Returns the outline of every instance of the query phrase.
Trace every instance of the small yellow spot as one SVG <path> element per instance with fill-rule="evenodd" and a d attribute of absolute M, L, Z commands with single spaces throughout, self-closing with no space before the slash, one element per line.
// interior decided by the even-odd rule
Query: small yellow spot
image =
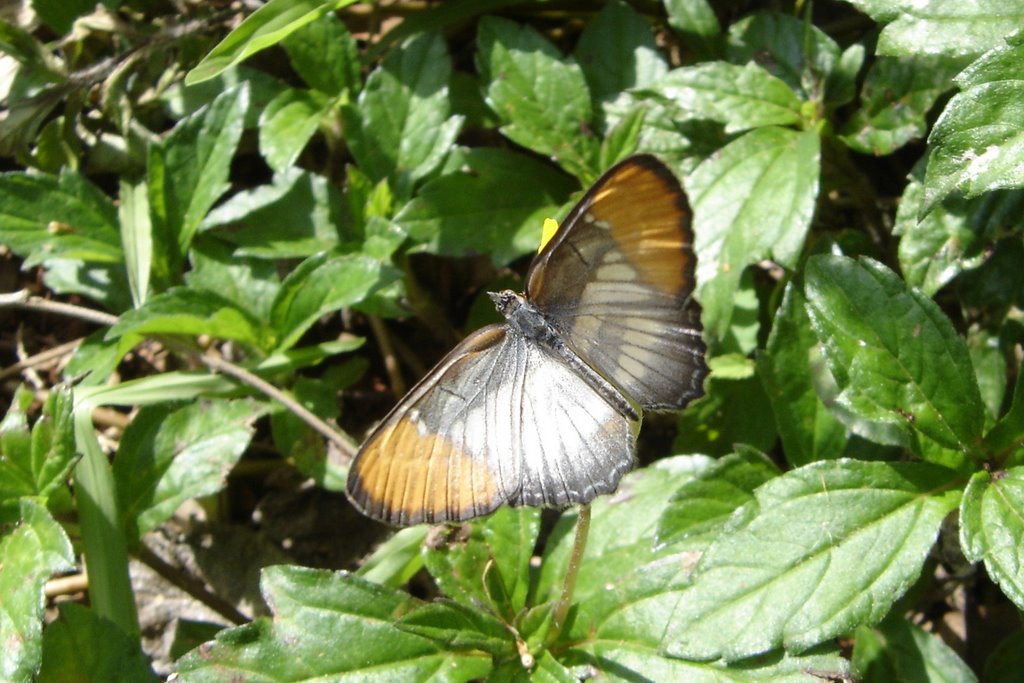
<path fill-rule="evenodd" d="M 554 219 L 546 218 L 543 225 L 542 235 L 538 251 L 541 251 L 556 233 L 559 227 L 558 223 Z"/>

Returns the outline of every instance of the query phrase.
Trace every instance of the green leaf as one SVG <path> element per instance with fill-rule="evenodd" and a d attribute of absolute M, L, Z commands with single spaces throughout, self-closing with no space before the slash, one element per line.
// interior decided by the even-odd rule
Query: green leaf
<path fill-rule="evenodd" d="M 361 171 L 375 182 L 387 178 L 396 197 L 411 196 L 414 185 L 435 171 L 445 158 L 462 126 L 462 116 L 449 116 L 450 108 L 448 87 L 451 65 L 444 39 L 439 34 L 424 34 L 410 40 L 399 49 L 390 52 L 379 67 L 370 74 L 357 102 L 342 109 L 347 144 Z"/>
<path fill-rule="evenodd" d="M 921 54 L 976 55 L 997 44 L 1000 39 L 1018 30 L 1024 20 L 1024 6 L 1015 0 L 974 0 L 967 2 L 956 0 L 930 0 L 924 3 L 913 0 L 847 0 L 853 5 L 879 23 L 887 23 L 878 38 L 877 54 L 895 56 Z"/>
<path fill-rule="evenodd" d="M 430 640 L 397 628 L 394 621 L 420 604 L 404 593 L 373 584 L 346 573 L 283 566 L 264 569 L 261 586 L 275 619 L 261 618 L 244 626 L 220 632 L 216 641 L 191 652 L 178 662 L 178 676 L 185 682 L 222 681 L 235 675 L 256 681 L 276 681 L 295 680 L 298 665 L 303 679 L 366 679 L 386 673 L 395 681 L 468 681 L 484 677 L 491 668 L 491 658 L 477 653 L 455 653 L 446 651 Z"/>
<path fill-rule="evenodd" d="M 249 16 L 227 36 L 186 75 L 185 84 L 192 85 L 213 78 L 229 67 L 237 64 L 253 54 L 278 43 L 295 31 L 316 20 L 327 13 L 354 3 L 357 0 L 270 0 Z"/>
<path fill-rule="evenodd" d="M 70 171 L 59 176 L 19 173 L 0 174 L 0 241 L 15 253 L 27 259 L 30 264 L 45 263 L 58 259 L 78 259 L 94 263 L 119 264 L 122 260 L 117 211 L 110 199 L 84 177 Z"/>
<path fill-rule="evenodd" d="M 266 260 L 241 255 L 229 245 L 214 239 L 199 239 L 190 252 L 191 269 L 185 274 L 186 285 L 193 291 L 213 293 L 229 302 L 256 320 L 265 320 L 269 318 L 271 308 L 280 286 L 275 263 Z"/>
<path fill-rule="evenodd" d="M 680 36 L 684 43 L 696 51 L 700 57 L 709 58 L 718 51 L 718 40 L 721 29 L 714 11 L 707 0 L 663 0 L 667 14 L 668 23 Z"/>
<path fill-rule="evenodd" d="M 121 242 L 123 246 L 125 265 L 130 286 L 133 306 L 137 308 L 145 303 L 149 295 L 151 267 L 153 254 L 152 233 L 152 224 L 150 219 L 147 189 L 144 183 L 133 183 L 122 179 L 119 192 L 120 204 L 119 211 Z"/>
<path fill-rule="evenodd" d="M 158 680 L 138 642 L 129 637 L 112 622 L 98 615 L 94 610 L 72 602 L 64 602 L 59 605 L 59 616 L 44 630 L 42 664 L 35 683 L 66 683 L 70 681 L 130 681 L 139 683 Z M 82 643 L 88 643 L 90 647 L 82 647 Z"/>
<path fill-rule="evenodd" d="M 20 522 L 0 539 L 0 593 L 3 597 L 3 609 L 0 615 L 0 637 L 5 645 L 0 650 L 0 678 L 9 681 L 29 681 L 39 667 L 42 654 L 41 636 L 45 602 L 44 584 L 54 572 L 74 569 L 74 557 L 71 544 L 62 528 L 42 505 L 26 497 L 20 504 Z"/>
<path fill-rule="evenodd" d="M 423 556 L 420 549 L 429 531 L 427 525 L 418 525 L 400 530 L 378 546 L 370 556 L 364 560 L 355 574 L 368 581 L 393 588 L 397 588 L 406 584 L 423 566 Z"/>
<path fill-rule="evenodd" d="M 702 456 L 677 456 L 656 461 L 653 465 L 627 474 L 614 495 L 598 497 L 592 504 L 591 525 L 574 595 L 577 611 L 569 633 L 564 635 L 569 643 L 575 638 L 590 639 L 593 625 L 614 617 L 627 605 L 647 594 L 667 590 L 667 585 L 678 579 L 684 567 L 677 548 L 654 548 L 659 522 L 673 494 L 709 466 L 711 460 Z M 576 512 L 570 511 L 562 515 L 547 541 L 534 600 L 536 604 L 557 598 L 561 590 L 575 532 Z M 631 630 L 631 638 L 645 626 L 655 627 L 645 621 Z"/>
<path fill-rule="evenodd" d="M 825 360 L 841 392 L 836 402 L 864 418 L 889 425 L 902 433 L 906 443 L 912 443 L 919 433 L 946 447 L 965 452 L 975 447 L 981 437 L 984 410 L 966 346 L 937 305 L 919 292 L 911 289 L 883 265 L 866 258 L 856 261 L 845 257 L 821 255 L 809 258 L 806 269 L 807 309 L 816 335 L 824 348 Z"/>
<path fill-rule="evenodd" d="M 996 47 L 971 65 L 955 79 L 962 90 L 949 101 L 929 136 L 931 149 L 925 181 L 925 199 L 922 214 L 932 209 L 952 191 L 957 190 L 969 198 L 992 190 L 1024 187 L 1024 43 L 1015 40 L 1011 45 Z M 1024 18 L 1024 6 L 1020 13 Z"/>
<path fill-rule="evenodd" d="M 787 84 L 802 100 L 822 102 L 843 101 L 846 92 L 829 92 L 829 78 L 839 65 L 841 58 L 840 48 L 835 41 L 820 29 L 797 17 L 777 12 L 758 12 L 739 21 L 729 27 L 727 43 L 727 58 L 734 64 L 756 63 Z"/>
<path fill-rule="evenodd" d="M 511 632 L 505 623 L 477 607 L 471 607 L 447 600 L 438 601 L 414 608 L 396 622 L 396 626 L 403 631 L 425 637 L 451 650 L 460 651 L 477 650 L 485 652 L 495 657 L 510 658 L 516 655 L 516 645 Z"/>
<path fill-rule="evenodd" d="M 261 114 L 259 126 L 259 139 L 260 149 L 269 166 L 275 171 L 280 173 L 291 167 L 319 127 L 323 118 L 334 104 L 329 97 L 317 91 L 293 89 L 283 91 L 268 104 Z"/>
<path fill-rule="evenodd" d="M 135 539 L 162 523 L 187 499 L 210 495 L 222 489 L 228 474 L 248 446 L 253 434 L 252 422 L 266 410 L 266 406 L 250 400 L 205 400 L 172 410 L 164 406 L 142 408 L 126 429 L 113 466 L 120 511 L 126 528 Z"/>
<path fill-rule="evenodd" d="M 469 607 L 489 605 L 494 614 L 504 616 L 509 619 L 524 606 L 528 587 L 529 563 L 539 529 L 539 511 L 529 508 L 502 508 L 481 522 L 473 523 L 454 533 L 451 538 L 443 539 L 424 547 L 424 565 L 447 596 Z M 489 593 L 488 585 L 498 585 L 501 595 Z M 491 575 L 489 583 L 483 580 L 486 572 Z"/>
<path fill-rule="evenodd" d="M 311 88 L 334 98 L 346 91 L 353 97 L 359 92 L 361 85 L 360 61 L 356 41 L 334 13 L 316 19 L 283 40 L 282 45 L 288 55 L 293 68 Z"/>
<path fill-rule="evenodd" d="M 274 176 L 271 183 L 235 194 L 208 214 L 201 227 L 204 232 L 215 230 L 218 236 L 239 246 L 238 255 L 277 259 L 286 258 L 305 258 L 315 253 L 337 247 L 345 236 L 344 200 L 338 189 L 324 177 L 296 168 L 291 168 Z"/>
<path fill-rule="evenodd" d="M 148 163 L 149 199 L 154 231 L 154 281 L 162 288 L 176 280 L 182 259 L 200 223 L 217 200 L 229 187 L 230 164 L 242 132 L 244 115 L 249 103 L 248 88 L 244 85 L 219 95 L 210 105 L 182 120 L 165 139 L 149 148 Z"/>
<path fill-rule="evenodd" d="M 683 484 L 673 495 L 658 524 L 656 543 L 660 546 L 666 546 L 684 540 L 705 537 L 720 531 L 735 510 L 754 499 L 754 490 L 781 472 L 763 453 L 747 447 L 739 447 L 736 452 L 716 460 L 693 479 Z"/>
<path fill-rule="evenodd" d="M 276 350 L 285 350 L 295 345 L 303 334 L 324 314 L 365 302 L 373 293 L 396 279 L 397 272 L 374 259 L 360 255 L 337 255 L 319 254 L 311 257 L 294 269 L 283 282 L 273 305 L 271 321 L 278 338 Z"/>
<path fill-rule="evenodd" d="M 1008 470 L 995 472 L 979 471 L 974 474 L 965 490 L 960 512 L 960 531 L 961 545 L 967 559 L 973 562 L 984 561 L 988 574 L 1020 609 L 1024 608 L 1024 575 L 1020 572 L 1024 560 L 1024 523 L 1021 518 L 1021 512 L 1024 508 L 1024 468 L 1016 467 Z"/>
<path fill-rule="evenodd" d="M 0 426 L 0 523 L 9 523 L 18 520 L 19 498 L 38 497 L 43 504 L 60 487 L 64 486 L 77 456 L 75 449 L 73 427 L 71 419 L 72 403 L 71 390 L 66 387 L 54 387 L 49 393 L 39 418 L 29 431 L 26 412 L 32 401 L 32 392 L 20 386 L 14 396 L 9 409 Z"/>
<path fill-rule="evenodd" d="M 688 588 L 682 591 L 670 623 L 666 643 L 669 654 L 697 659 L 739 659 L 781 647 L 799 651 L 844 633 L 857 625 L 877 622 L 918 577 L 943 520 L 959 500 L 953 471 L 925 463 L 886 463 L 843 460 L 814 463 L 769 481 L 755 492 L 757 502 L 744 508 L 745 514 L 702 555 Z"/>
<path fill-rule="evenodd" d="M 96 10 L 97 4 L 91 0 L 32 0 L 31 5 L 33 11 L 44 24 L 51 29 L 59 36 L 65 34 L 70 31 L 75 20 L 90 14 Z M 114 0 L 106 0 L 100 3 L 108 9 L 116 9 L 119 3 Z"/>
<path fill-rule="evenodd" d="M 819 460 L 840 457 L 846 442 L 846 429 L 831 413 L 815 389 L 815 377 L 821 374 L 824 363 L 818 341 L 812 329 L 806 310 L 806 298 L 801 287 L 791 281 L 787 286 L 764 351 L 758 358 L 757 368 L 783 444 L 786 460 L 797 467 Z"/>
<path fill-rule="evenodd" d="M 668 69 L 666 62 L 658 50 L 650 24 L 622 0 L 612 0 L 606 4 L 585 27 L 576 45 L 574 56 L 581 67 L 594 102 L 611 101 L 628 89 L 648 86 L 663 77 Z"/>
<path fill-rule="evenodd" d="M 913 140 L 923 138 L 928 130 L 927 115 L 939 97 L 951 88 L 951 80 L 963 67 L 963 60 L 942 56 L 917 55 L 902 57 L 878 57 L 867 72 L 860 96 L 860 105 L 840 129 L 840 139 L 857 152 L 879 156 L 887 155 Z"/>
<path fill-rule="evenodd" d="M 994 191 L 968 200 L 958 194 L 949 195 L 921 218 L 925 198 L 924 161 L 915 165 L 898 206 L 892 232 L 900 237 L 898 256 L 902 272 L 908 284 L 920 288 L 925 294 L 933 295 L 962 272 L 977 267 L 986 259 L 986 249 L 1009 226 L 1020 225 L 1024 201 L 1024 191 Z"/>
<path fill-rule="evenodd" d="M 795 267 L 813 216 L 819 183 L 820 149 L 818 136 L 812 132 L 799 133 L 785 129 L 771 127 L 758 129 L 739 137 L 703 163 L 694 171 L 687 184 L 695 215 L 696 249 L 699 257 L 697 280 L 701 283 L 698 298 L 704 307 L 703 320 L 711 338 L 725 338 L 731 318 L 737 288 L 745 267 L 768 257 L 787 267 Z"/>
<path fill-rule="evenodd" d="M 784 82 L 753 62 L 740 66 L 723 62 L 710 62 L 674 69 L 662 79 L 643 92 L 668 101 L 681 111 L 685 118 L 707 119 L 724 124 L 727 134 L 765 126 L 798 124 L 801 120 L 801 103 L 794 91 Z"/>
<path fill-rule="evenodd" d="M 647 109 L 641 106 L 633 109 L 619 119 L 602 141 L 599 156 L 599 163 L 602 168 L 608 168 L 636 152 L 644 126 Z"/>
<path fill-rule="evenodd" d="M 457 170 L 426 182 L 415 198 L 398 212 L 394 222 L 419 245 L 419 250 L 451 256 L 464 256 L 475 252 L 489 254 L 496 265 L 505 265 L 518 257 L 537 250 L 544 218 L 554 216 L 573 188 L 573 180 L 553 167 L 511 150 L 478 148 L 456 151 Z"/>
<path fill-rule="evenodd" d="M 486 101 L 502 122 L 501 132 L 512 141 L 537 153 L 552 158 L 567 171 L 585 182 L 591 182 L 598 174 L 596 167 L 598 141 L 591 130 L 594 120 L 591 98 L 583 71 L 573 59 L 563 57 L 558 49 L 532 28 L 495 17 L 485 17 L 479 24 L 477 39 L 478 51 L 478 67 L 486 87 Z"/>
<path fill-rule="evenodd" d="M 979 680 L 965 662 L 935 634 L 931 634 L 900 616 L 892 615 L 873 629 L 863 626 L 857 629 L 854 636 L 855 644 L 852 659 L 853 667 L 865 681 L 903 681 L 909 683 L 968 683 Z"/>
<path fill-rule="evenodd" d="M 732 452 L 735 444 L 742 443 L 764 451 L 770 449 L 776 437 L 771 407 L 759 380 L 753 376 L 737 380 L 721 379 L 713 375 L 706 381 L 706 395 L 687 407 L 679 416 L 677 434 L 672 450 L 677 453 L 699 453 L 711 455 L 724 455 Z"/>
<path fill-rule="evenodd" d="M 264 339 L 267 334 L 257 321 L 246 312 L 235 307 L 231 301 L 214 293 L 183 287 L 178 287 L 153 297 L 141 308 L 124 313 L 107 334 L 107 339 L 113 339 L 131 333 L 145 335 L 167 334 L 196 336 L 205 334 L 220 339 L 232 339 L 258 348 L 265 346 Z"/>

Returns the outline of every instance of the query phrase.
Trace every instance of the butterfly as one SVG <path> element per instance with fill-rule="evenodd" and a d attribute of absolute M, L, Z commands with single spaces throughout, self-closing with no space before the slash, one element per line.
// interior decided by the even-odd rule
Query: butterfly
<path fill-rule="evenodd" d="M 699 305 L 693 298 L 696 261 L 688 200 L 675 175 L 654 156 L 636 155 L 613 166 L 583 195 L 527 272 L 525 294 L 504 291 L 488 294 L 507 321 L 478 330 L 453 349 L 398 403 L 360 448 L 347 475 L 347 494 L 356 507 L 370 517 L 396 525 L 465 520 L 490 513 L 501 505 L 560 507 L 586 503 L 616 489 L 622 476 L 634 466 L 636 438 L 645 409 L 679 409 L 702 394 L 707 371 Z"/>

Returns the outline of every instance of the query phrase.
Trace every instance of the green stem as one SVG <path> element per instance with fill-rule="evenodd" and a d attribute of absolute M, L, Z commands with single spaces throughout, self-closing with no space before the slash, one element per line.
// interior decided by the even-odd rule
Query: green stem
<path fill-rule="evenodd" d="M 589 504 L 580 507 L 577 519 L 573 546 L 566 570 L 562 591 L 555 609 L 551 634 L 548 639 L 549 644 L 555 641 L 560 634 L 571 606 L 574 591 L 586 545 L 591 516 L 591 509 Z"/>

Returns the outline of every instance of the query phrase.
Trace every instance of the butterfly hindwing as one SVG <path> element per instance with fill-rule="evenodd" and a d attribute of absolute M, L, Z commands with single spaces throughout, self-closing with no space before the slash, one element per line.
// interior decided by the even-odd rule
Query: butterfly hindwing
<path fill-rule="evenodd" d="M 692 297 L 696 260 L 693 250 L 690 207 L 676 177 L 659 161 L 650 156 L 636 156 L 610 169 L 583 197 L 532 266 L 527 280 L 527 295 L 583 359 L 645 408 L 679 408 L 701 393 L 706 370 L 698 304 Z"/>
<path fill-rule="evenodd" d="M 536 343 L 504 325 L 494 325 L 476 332 L 457 347 L 397 405 L 361 448 L 349 473 L 348 494 L 358 508 L 374 518 L 400 525 L 461 520 L 485 514 L 503 504 L 563 507 L 592 500 L 596 495 L 613 491 L 622 475 L 632 466 L 634 437 L 639 425 L 635 415 L 625 415 L 585 381 L 580 374 Z"/>

